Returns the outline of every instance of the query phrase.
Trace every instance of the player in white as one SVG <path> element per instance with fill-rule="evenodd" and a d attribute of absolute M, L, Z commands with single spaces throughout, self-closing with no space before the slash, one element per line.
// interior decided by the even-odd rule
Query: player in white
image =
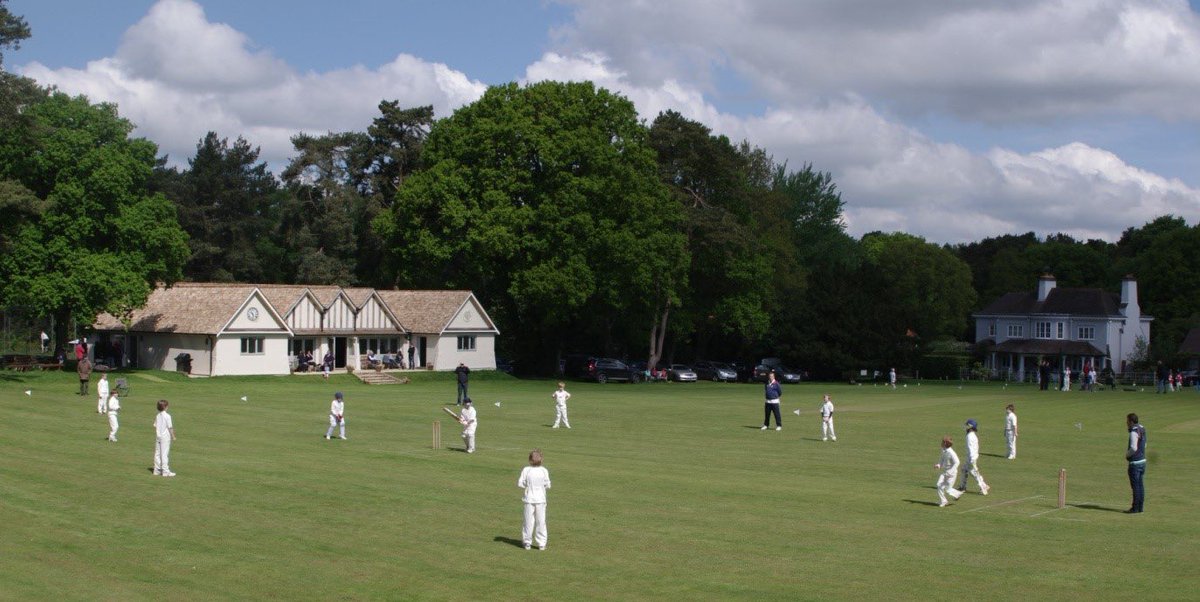
<path fill-rule="evenodd" d="M 551 394 L 556 403 L 556 417 L 552 428 L 559 428 L 560 422 L 569 429 L 571 428 L 568 418 L 567 401 L 571 396 L 570 392 L 565 391 L 565 382 L 558 382 L 558 389 Z"/>
<path fill-rule="evenodd" d="M 894 389 L 896 388 L 897 380 L 897 375 L 894 367 L 889 370 L 888 381 L 890 386 Z"/>
<path fill-rule="evenodd" d="M 941 443 L 942 451 L 939 462 L 934 467 L 941 470 L 936 486 L 939 500 L 939 507 L 945 507 L 948 503 L 947 494 L 957 500 L 963 492 L 953 488 L 952 484 L 957 475 L 960 461 L 956 453 L 952 448 L 952 439 L 948 436 L 944 436 Z"/>
<path fill-rule="evenodd" d="M 106 406 L 110 431 L 107 441 L 117 442 L 116 434 L 119 428 L 118 413 L 120 409 L 120 404 L 117 392 L 113 392 L 107 401 Z M 103 377 L 101 382 L 104 382 Z"/>
<path fill-rule="evenodd" d="M 171 478 L 176 475 L 170 470 L 169 461 L 169 455 L 171 444 L 175 439 L 175 435 L 172 418 L 167 411 L 169 403 L 165 400 L 158 400 L 157 405 L 158 413 L 154 422 L 156 437 L 153 474 Z"/>
<path fill-rule="evenodd" d="M 973 419 L 968 419 L 965 424 L 967 447 L 967 461 L 962 465 L 961 474 L 961 481 L 957 489 L 965 492 L 969 476 L 974 477 L 981 490 L 982 495 L 988 495 L 990 489 L 978 468 L 979 448 L 979 442 L 977 432 L 977 422 Z"/>
<path fill-rule="evenodd" d="M 823 441 L 827 441 L 831 438 L 835 443 L 837 440 L 833 419 L 834 407 L 829 394 L 825 394 L 823 398 L 824 402 L 820 408 L 820 412 L 822 419 L 822 429 Z"/>
<path fill-rule="evenodd" d="M 522 530 L 522 539 L 525 550 L 531 549 L 531 545 L 535 542 L 540 550 L 545 550 L 547 542 L 547 532 L 545 512 L 546 506 L 546 490 L 551 488 L 550 476 L 547 469 L 542 466 L 543 460 L 541 450 L 535 449 L 529 453 L 529 466 L 524 467 L 519 478 L 517 485 L 525 490 L 523 498 L 524 506 L 524 520 Z"/>
<path fill-rule="evenodd" d="M 110 389 L 107 377 L 107 373 L 102 372 L 97 385 L 98 399 L 98 404 L 97 409 L 99 414 L 105 414 L 107 411 L 106 407 L 107 401 L 110 395 Z"/>
<path fill-rule="evenodd" d="M 335 427 L 340 427 L 340 432 L 339 439 L 346 440 L 343 395 L 340 391 L 335 393 L 334 399 L 331 401 L 329 422 L 330 424 L 324 439 L 330 440 Z"/>
<path fill-rule="evenodd" d="M 1006 405 L 1006 413 L 1005 434 L 1008 450 L 1007 459 L 1012 460 L 1016 458 L 1016 449 L 1018 433 L 1018 419 L 1015 413 L 1015 408 L 1013 404 Z"/>
<path fill-rule="evenodd" d="M 463 408 L 460 413 L 460 422 L 463 426 L 463 431 L 462 436 L 467 453 L 475 453 L 475 435 L 477 426 L 476 411 L 470 398 L 463 398 Z"/>

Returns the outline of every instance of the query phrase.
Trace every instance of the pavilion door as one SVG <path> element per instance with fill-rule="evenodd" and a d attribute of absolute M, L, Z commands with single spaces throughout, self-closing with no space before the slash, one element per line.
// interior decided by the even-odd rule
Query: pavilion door
<path fill-rule="evenodd" d="M 347 337 L 334 337 L 334 344 L 335 368 L 343 368 L 346 366 L 347 356 Z"/>

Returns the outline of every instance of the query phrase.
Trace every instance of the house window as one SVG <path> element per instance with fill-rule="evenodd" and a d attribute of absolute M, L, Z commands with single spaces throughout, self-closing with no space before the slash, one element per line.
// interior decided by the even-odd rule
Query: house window
<path fill-rule="evenodd" d="M 291 340 L 291 355 L 295 355 L 297 356 L 305 352 L 315 352 L 315 339 L 298 339 L 300 338 Z"/>
<path fill-rule="evenodd" d="M 995 337 L 996 335 L 996 325 L 995 323 L 991 323 L 988 327 L 988 336 L 991 337 Z"/>
<path fill-rule="evenodd" d="M 1007 332 L 1009 338 L 1018 338 L 1023 337 L 1023 325 L 1008 325 Z"/>
<path fill-rule="evenodd" d="M 250 354 L 254 354 L 255 355 L 264 353 L 264 339 L 261 337 L 243 337 L 241 340 L 241 353 L 245 355 Z"/>
<path fill-rule="evenodd" d="M 1063 339 L 1065 331 L 1064 324 L 1063 322 L 1057 322 L 1057 339 Z"/>
<path fill-rule="evenodd" d="M 457 347 L 459 351 L 472 351 L 476 349 L 476 337 L 472 335 L 470 336 L 457 336 Z"/>
<path fill-rule="evenodd" d="M 366 355 L 368 351 L 375 351 L 382 354 L 391 354 L 399 352 L 400 342 L 400 338 L 359 338 L 359 355 Z"/>
<path fill-rule="evenodd" d="M 1080 327 L 1078 330 L 1078 339 L 1083 340 L 1093 340 L 1095 337 L 1095 327 Z"/>
<path fill-rule="evenodd" d="M 1045 339 L 1051 338 L 1051 322 L 1036 322 L 1036 338 L 1040 338 Z"/>

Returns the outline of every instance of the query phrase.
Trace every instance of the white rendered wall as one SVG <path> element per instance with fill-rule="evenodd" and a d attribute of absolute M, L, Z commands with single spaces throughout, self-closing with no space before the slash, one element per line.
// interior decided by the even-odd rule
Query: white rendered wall
<path fill-rule="evenodd" d="M 230 334 L 223 335 L 216 341 L 213 362 L 213 375 L 269 375 L 290 373 L 288 346 L 289 336 L 285 333 L 277 334 L 256 334 L 252 335 Z M 262 354 L 241 354 L 241 339 L 243 335 L 264 338 Z"/>
<path fill-rule="evenodd" d="M 210 354 L 206 345 L 207 335 L 139 333 L 138 367 L 143 368 L 173 371 L 177 369 L 175 358 L 179 353 L 189 353 L 192 357 L 192 367 L 191 374 L 200 375 L 209 375 L 209 362 Z"/>
<path fill-rule="evenodd" d="M 453 370 L 461 363 L 474 370 L 494 370 L 496 366 L 494 346 L 496 337 L 492 333 L 474 334 L 476 338 L 476 349 L 468 351 L 459 351 L 457 347 L 457 336 L 471 336 L 463 333 L 447 333 L 440 337 L 430 336 L 428 350 L 428 363 L 432 363 L 436 370 Z"/>

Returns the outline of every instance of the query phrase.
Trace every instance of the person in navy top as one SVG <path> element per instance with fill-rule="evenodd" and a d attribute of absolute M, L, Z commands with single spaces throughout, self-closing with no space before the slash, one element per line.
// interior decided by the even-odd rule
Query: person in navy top
<path fill-rule="evenodd" d="M 767 430 L 769 427 L 771 414 L 774 415 L 776 426 L 775 430 L 781 430 L 781 414 L 780 409 L 781 387 L 776 378 L 775 372 L 771 370 L 765 388 L 764 423 L 760 430 Z"/>
<path fill-rule="evenodd" d="M 1128 475 L 1132 492 L 1132 505 L 1126 513 L 1139 513 L 1143 512 L 1144 499 L 1145 495 L 1143 482 L 1146 465 L 1146 432 L 1135 412 L 1127 415 L 1127 423 L 1129 435 L 1128 446 L 1125 453 L 1128 464 Z"/>

